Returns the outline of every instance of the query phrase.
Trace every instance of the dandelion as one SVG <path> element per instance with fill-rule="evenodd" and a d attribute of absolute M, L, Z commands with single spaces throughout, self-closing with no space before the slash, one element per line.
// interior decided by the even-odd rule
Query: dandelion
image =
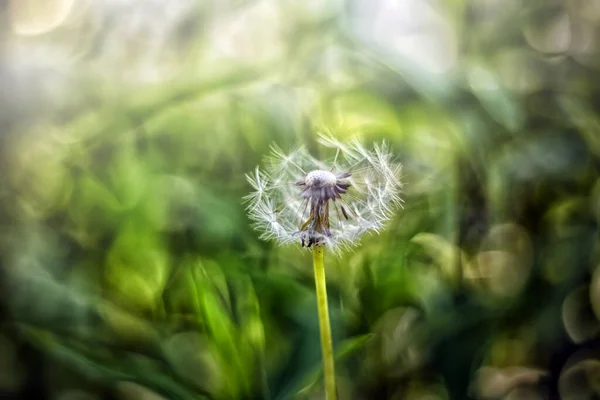
<path fill-rule="evenodd" d="M 244 198 L 248 205 L 247 210 L 257 229 L 262 232 L 261 238 L 287 245 L 296 243 L 313 250 L 313 255 L 325 380 L 327 399 L 332 400 L 336 398 L 333 358 L 326 293 L 323 248 L 327 248 L 336 253 L 357 245 L 363 235 L 369 232 L 379 232 L 402 202 L 400 195 L 402 185 L 400 179 L 401 165 L 395 161 L 386 143 L 376 144 L 370 151 L 357 140 L 345 144 L 330 136 L 321 135 L 318 142 L 331 151 L 333 157 L 328 161 L 321 161 L 311 155 L 305 147 L 299 147 L 287 153 L 273 145 L 271 155 L 266 159 L 264 171 L 258 168 L 246 178 L 254 190 Z"/>
<path fill-rule="evenodd" d="M 394 157 L 385 143 L 376 145 L 369 151 L 358 141 L 345 144 L 329 136 L 320 136 L 319 143 L 336 151 L 331 162 L 323 162 L 316 159 L 302 146 L 286 154 L 277 147 L 272 147 L 272 153 L 267 159 L 264 171 L 257 168 L 253 175 L 246 176 L 254 191 L 245 197 L 250 218 L 255 222 L 255 226 L 262 234 L 263 239 L 272 239 L 284 245 L 298 243 L 307 248 L 324 245 L 335 253 L 357 245 L 361 237 L 368 232 L 378 232 L 390 218 L 401 203 L 400 192 L 402 185 L 400 181 L 400 164 L 394 162 Z"/>

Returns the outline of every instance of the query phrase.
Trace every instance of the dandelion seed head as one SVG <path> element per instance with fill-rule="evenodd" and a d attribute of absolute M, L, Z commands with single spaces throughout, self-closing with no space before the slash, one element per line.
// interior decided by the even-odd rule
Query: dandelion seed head
<path fill-rule="evenodd" d="M 257 169 L 246 177 L 252 189 L 251 193 L 244 197 L 249 215 L 256 229 L 260 231 L 262 239 L 273 240 L 283 245 L 298 243 L 305 247 L 325 245 L 335 252 L 352 247 L 358 244 L 362 236 L 369 232 L 379 233 L 401 204 L 401 164 L 396 161 L 388 146 L 384 143 L 376 144 L 370 151 L 357 140 L 347 143 L 342 142 L 330 135 L 320 135 L 319 144 L 333 151 L 335 155 L 330 159 L 320 160 L 312 156 L 304 146 L 300 146 L 287 153 L 275 146 L 271 146 L 271 154 L 266 158 L 264 169 Z"/>
<path fill-rule="evenodd" d="M 331 172 L 322 170 L 314 170 L 307 174 L 305 181 L 306 186 L 315 186 L 317 185 L 327 187 L 335 187 L 337 179 L 335 174 Z"/>

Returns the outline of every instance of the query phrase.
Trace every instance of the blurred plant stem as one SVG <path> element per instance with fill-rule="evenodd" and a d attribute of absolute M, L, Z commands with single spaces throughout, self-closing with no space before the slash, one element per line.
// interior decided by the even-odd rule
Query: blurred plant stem
<path fill-rule="evenodd" d="M 321 344 L 323 365 L 326 397 L 327 400 L 336 400 L 337 397 L 336 392 L 334 364 L 333 350 L 327 298 L 326 281 L 324 263 L 323 250 L 323 246 L 316 246 L 313 251 L 313 258 L 315 281 L 317 298 L 319 321 Z"/>

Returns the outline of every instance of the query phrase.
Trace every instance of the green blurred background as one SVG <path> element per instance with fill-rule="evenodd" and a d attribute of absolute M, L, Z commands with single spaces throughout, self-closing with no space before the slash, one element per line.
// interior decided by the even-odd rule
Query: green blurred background
<path fill-rule="evenodd" d="M 12 399 L 98 400 L 103 399 L 323 399 L 318 329 L 310 254 L 297 248 L 280 248 L 256 239 L 240 199 L 251 190 L 243 175 L 253 170 L 274 143 L 285 149 L 303 143 L 319 156 L 316 132 L 329 132 L 343 139 L 358 136 L 366 143 L 386 139 L 403 164 L 405 205 L 382 235 L 367 237 L 357 250 L 326 260 L 340 399 L 600 399 L 600 280 L 598 226 L 600 215 L 600 2 L 592 0 L 170 0 L 1 0 L 0 9 L 0 398 Z"/>

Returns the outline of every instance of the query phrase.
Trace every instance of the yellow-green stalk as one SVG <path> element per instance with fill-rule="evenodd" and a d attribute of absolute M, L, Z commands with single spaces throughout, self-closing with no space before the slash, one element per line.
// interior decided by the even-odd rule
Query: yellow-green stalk
<path fill-rule="evenodd" d="M 337 396 L 335 380 L 335 373 L 333 349 L 330 322 L 329 317 L 326 284 L 326 279 L 324 265 L 323 246 L 317 246 L 313 248 L 313 257 L 314 271 L 317 299 L 321 344 L 323 366 L 326 397 L 326 400 L 336 400 Z"/>

